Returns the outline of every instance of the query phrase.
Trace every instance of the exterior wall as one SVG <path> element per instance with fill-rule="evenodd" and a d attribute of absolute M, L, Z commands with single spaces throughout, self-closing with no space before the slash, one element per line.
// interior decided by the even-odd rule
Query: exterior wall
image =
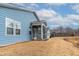
<path fill-rule="evenodd" d="M 0 8 L 0 46 L 3 46 L 16 43 L 18 42 L 29 41 L 31 40 L 31 35 L 29 33 L 30 29 L 29 26 L 30 28 L 30 24 L 32 21 L 36 21 L 37 20 L 34 14 L 30 12 L 27 12 L 18 10 L 12 9 L 1 7 Z M 6 17 L 10 18 L 17 21 L 21 22 L 21 34 L 19 35 L 6 35 L 5 32 L 5 21 Z"/>

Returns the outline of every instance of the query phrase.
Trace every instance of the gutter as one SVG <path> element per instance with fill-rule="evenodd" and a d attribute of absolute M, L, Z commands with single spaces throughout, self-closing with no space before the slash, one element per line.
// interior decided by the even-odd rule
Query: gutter
<path fill-rule="evenodd" d="M 40 21 L 38 16 L 37 16 L 36 12 L 33 12 L 33 13 L 37 19 L 39 21 Z"/>

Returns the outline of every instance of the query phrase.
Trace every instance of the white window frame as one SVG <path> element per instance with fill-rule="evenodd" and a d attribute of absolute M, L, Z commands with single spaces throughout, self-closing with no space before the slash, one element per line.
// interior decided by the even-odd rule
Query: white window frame
<path fill-rule="evenodd" d="M 7 27 L 13 28 L 15 27 L 11 27 L 7 25 L 11 22 L 14 24 L 14 21 L 10 18 L 6 17 L 5 20 L 5 24 L 6 22 L 5 27 L 5 34 L 8 35 L 12 35 L 13 37 L 14 33 L 14 28 L 13 30 L 13 34 L 8 34 L 7 31 Z M 13 26 L 14 26 L 14 25 L 13 24 Z"/>
<path fill-rule="evenodd" d="M 17 34 L 20 35 L 21 35 L 21 23 L 19 21 L 15 21 L 15 35 L 17 35 L 16 33 L 16 29 L 20 29 L 20 34 Z M 16 27 L 17 24 L 18 27 Z"/>
<path fill-rule="evenodd" d="M 20 29 L 20 34 L 19 35 L 21 35 L 21 23 L 18 21 L 16 21 L 10 18 L 6 17 L 5 20 L 5 35 L 9 35 L 12 36 L 17 35 L 16 33 L 16 29 Z M 7 31 L 7 27 L 13 28 L 13 34 L 8 34 Z M 8 26 L 9 22 L 12 22 L 14 27 L 12 27 Z M 18 24 L 18 28 L 16 28 L 16 24 Z"/>

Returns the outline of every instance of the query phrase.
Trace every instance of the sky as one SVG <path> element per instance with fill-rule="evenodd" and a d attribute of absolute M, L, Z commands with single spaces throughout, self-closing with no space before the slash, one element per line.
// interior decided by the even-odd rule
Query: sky
<path fill-rule="evenodd" d="M 67 27 L 75 28 L 79 28 L 79 3 L 23 3 L 25 4 L 21 3 L 20 4 L 16 4 L 22 7 L 27 8 L 27 9 L 35 11 L 40 20 L 45 20 L 47 22 L 48 26 L 50 29 L 55 28 L 60 26 Z"/>

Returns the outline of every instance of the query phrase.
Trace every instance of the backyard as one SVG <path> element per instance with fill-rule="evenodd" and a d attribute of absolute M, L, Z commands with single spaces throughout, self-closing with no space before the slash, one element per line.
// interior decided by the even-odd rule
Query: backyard
<path fill-rule="evenodd" d="M 18 56 L 16 55 L 21 56 L 23 56 L 21 55 L 26 56 L 64 56 L 62 55 L 67 56 L 65 55 L 70 56 L 75 55 L 79 55 L 79 37 L 54 37 L 46 41 L 34 41 L 24 42 L 18 43 L 11 45 L 3 47 L 0 48 L 0 55 L 11 55 Z"/>

